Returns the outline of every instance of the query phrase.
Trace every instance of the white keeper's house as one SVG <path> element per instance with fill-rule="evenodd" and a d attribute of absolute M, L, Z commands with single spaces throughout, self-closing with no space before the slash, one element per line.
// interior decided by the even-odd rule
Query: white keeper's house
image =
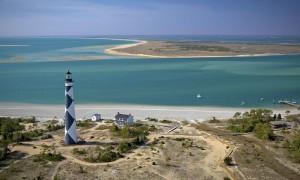
<path fill-rule="evenodd" d="M 94 114 L 93 116 L 92 114 L 91 120 L 94 121 L 100 121 L 101 119 L 101 115 L 99 114 Z"/>
<path fill-rule="evenodd" d="M 118 112 L 119 113 L 115 116 L 115 120 L 118 125 L 121 125 L 132 124 L 134 120 L 133 116 L 129 113 L 128 115 L 126 114 L 121 114 Z"/>

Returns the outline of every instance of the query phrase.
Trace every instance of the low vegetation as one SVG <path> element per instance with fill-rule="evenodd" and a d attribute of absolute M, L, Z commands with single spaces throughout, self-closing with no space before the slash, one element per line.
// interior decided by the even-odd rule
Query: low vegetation
<path fill-rule="evenodd" d="M 21 122 L 26 121 L 35 122 L 35 117 L 34 119 L 32 118 L 24 120 L 17 118 L 11 118 L 1 117 L 0 120 L 0 133 L 1 137 L 0 142 L 0 160 L 2 160 L 6 159 L 9 154 L 10 151 L 8 147 L 10 143 L 14 143 L 12 142 L 18 143 L 22 141 L 26 141 L 39 136 L 43 135 L 43 131 L 35 129 L 35 130 L 24 132 L 22 131 L 25 129 L 23 125 L 20 124 Z"/>
<path fill-rule="evenodd" d="M 33 162 L 37 162 L 43 165 L 47 164 L 50 161 L 60 161 L 64 159 L 64 157 L 60 154 L 62 153 L 57 152 L 55 146 L 55 144 L 54 144 L 50 146 L 43 144 L 42 147 L 42 149 L 39 155 L 37 155 L 37 157 L 33 159 Z"/>
<path fill-rule="evenodd" d="M 226 47 L 220 46 L 212 46 L 191 44 L 181 44 L 177 46 L 182 50 L 191 50 L 204 51 L 208 51 L 212 52 L 216 51 L 227 52 L 231 51 L 231 49 Z"/>
<path fill-rule="evenodd" d="M 76 122 L 76 126 L 79 127 L 87 129 L 92 128 L 94 125 L 95 127 L 95 122 L 93 122 L 90 120 L 86 120 L 82 121 L 78 121 Z"/>
<path fill-rule="evenodd" d="M 146 120 L 154 122 L 158 122 L 158 119 L 154 118 L 152 118 L 148 117 L 147 119 L 146 117 Z"/>
<path fill-rule="evenodd" d="M 217 119 L 215 118 L 217 117 L 213 117 L 212 119 L 207 122 L 212 123 L 220 123 L 221 121 Z"/>
<path fill-rule="evenodd" d="M 172 123 L 172 121 L 170 120 L 162 120 L 159 122 L 164 123 Z"/>
<path fill-rule="evenodd" d="M 147 136 L 149 132 L 155 130 L 155 126 L 146 126 L 134 124 L 130 124 L 132 125 L 127 125 L 122 128 L 117 127 L 119 126 L 114 125 L 110 127 L 110 132 L 117 136 L 124 138 L 131 138 L 128 140 L 124 140 L 119 142 L 115 145 L 106 146 L 102 147 L 98 146 L 95 148 L 90 148 L 86 149 L 82 148 L 80 149 L 75 147 L 72 151 L 73 154 L 84 160 L 88 162 L 96 163 L 105 162 L 111 162 L 116 160 L 123 156 L 121 155 L 130 151 L 137 148 L 140 145 L 144 144 L 147 140 Z"/>
<path fill-rule="evenodd" d="M 73 154 L 83 158 L 85 161 L 94 163 L 105 162 L 111 162 L 116 160 L 123 156 L 121 155 L 130 151 L 137 148 L 137 146 L 144 142 L 141 140 L 138 137 L 131 141 L 122 141 L 118 143 L 118 144 L 114 146 L 110 146 L 102 147 L 98 146 L 95 148 L 90 148 L 87 150 L 83 148 L 82 149 L 76 148 L 75 147 L 72 151 Z"/>
<path fill-rule="evenodd" d="M 66 126 L 62 124 L 51 124 L 51 123 L 47 125 L 47 131 L 52 132 L 50 131 L 55 131 L 61 129 L 62 129 Z"/>
<path fill-rule="evenodd" d="M 97 127 L 96 130 L 103 130 L 110 129 L 110 126 L 105 125 L 101 125 Z"/>
<path fill-rule="evenodd" d="M 300 133 L 297 134 L 297 135 L 290 140 L 285 140 L 284 145 L 283 143 L 283 147 L 287 149 L 288 153 L 288 155 L 292 160 L 293 161 L 297 163 L 300 163 Z"/>
<path fill-rule="evenodd" d="M 114 125 L 110 127 L 110 132 L 117 136 L 124 138 L 134 138 L 139 137 L 143 139 L 145 139 L 147 135 L 148 135 L 150 131 L 152 131 L 156 130 L 155 126 L 142 125 L 134 124 L 129 124 L 131 125 L 126 125 L 122 128 L 117 127 L 119 126 Z"/>
<path fill-rule="evenodd" d="M 225 157 L 224 160 L 225 165 L 230 166 L 232 163 L 232 157 Z"/>

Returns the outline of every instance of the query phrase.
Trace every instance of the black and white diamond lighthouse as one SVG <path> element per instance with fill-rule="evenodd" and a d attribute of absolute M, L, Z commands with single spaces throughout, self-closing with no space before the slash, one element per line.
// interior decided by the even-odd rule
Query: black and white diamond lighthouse
<path fill-rule="evenodd" d="M 76 120 L 75 115 L 74 101 L 73 88 L 73 84 L 72 75 L 69 71 L 66 73 L 65 86 L 65 144 L 69 145 L 70 144 L 76 144 L 77 142 Z"/>

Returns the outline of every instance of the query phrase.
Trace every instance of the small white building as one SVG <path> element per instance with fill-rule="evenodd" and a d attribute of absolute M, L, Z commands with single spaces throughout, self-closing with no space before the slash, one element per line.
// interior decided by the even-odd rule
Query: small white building
<path fill-rule="evenodd" d="M 92 121 L 100 121 L 101 119 L 101 115 L 99 114 L 94 114 L 91 118 Z"/>
<path fill-rule="evenodd" d="M 132 124 L 134 120 L 133 116 L 129 113 L 128 115 L 126 114 L 120 114 L 118 111 L 118 113 L 115 117 L 116 122 L 119 126 L 120 125 Z"/>

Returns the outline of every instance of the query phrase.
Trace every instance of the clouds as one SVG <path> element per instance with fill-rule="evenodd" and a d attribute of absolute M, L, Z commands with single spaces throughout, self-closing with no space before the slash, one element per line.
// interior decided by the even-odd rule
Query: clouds
<path fill-rule="evenodd" d="M 261 1 L 249 0 L 242 1 L 234 0 L 216 0 L 212 1 L 206 0 L 199 1 L 193 0 L 125 0 L 50 0 L 0 0 L 0 35 L 84 35 L 145 34 L 234 34 L 299 34 L 300 30 L 300 26 L 297 19 L 300 15 L 297 9 L 300 7 L 298 2 L 291 0 L 281 1 L 259 0 Z"/>

